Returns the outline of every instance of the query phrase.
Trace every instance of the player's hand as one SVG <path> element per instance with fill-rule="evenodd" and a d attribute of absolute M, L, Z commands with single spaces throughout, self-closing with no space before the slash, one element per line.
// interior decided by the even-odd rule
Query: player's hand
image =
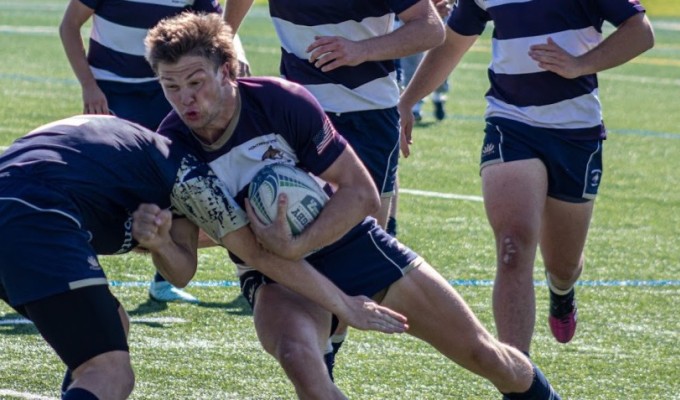
<path fill-rule="evenodd" d="M 307 47 L 306 52 L 311 53 L 309 57 L 309 62 L 314 64 L 315 68 L 320 68 L 322 72 L 327 72 L 343 66 L 356 66 L 367 60 L 363 48 L 359 43 L 337 36 L 316 36 L 314 41 Z"/>
<path fill-rule="evenodd" d="M 572 55 L 554 42 L 552 38 L 548 37 L 546 44 L 531 45 L 528 54 L 533 60 L 537 61 L 539 67 L 546 70 L 553 72 L 567 79 L 572 79 L 583 75 L 583 70 L 579 58 Z"/>
<path fill-rule="evenodd" d="M 390 334 L 395 333 L 402 333 L 409 329 L 406 317 L 386 307 L 382 306 L 365 296 L 352 296 L 348 298 L 350 302 L 347 315 L 340 315 L 338 316 L 342 321 L 355 328 L 362 330 L 372 330 Z"/>
<path fill-rule="evenodd" d="M 400 101 L 397 106 L 400 117 L 400 148 L 403 156 L 406 158 L 410 155 L 410 147 L 412 143 L 412 133 L 413 127 L 415 123 L 415 119 L 412 113 L 412 106 L 405 105 Z"/>
<path fill-rule="evenodd" d="M 267 225 L 261 222 L 253 210 L 251 205 L 248 199 L 246 199 L 245 205 L 251 228 L 259 244 L 266 250 L 285 259 L 294 260 L 298 260 L 304 258 L 305 252 L 297 249 L 296 242 L 286 218 L 287 204 L 287 196 L 284 194 L 280 194 L 278 200 L 276 217 L 271 224 Z"/>
<path fill-rule="evenodd" d="M 83 107 L 83 114 L 98 114 L 107 115 L 111 114 L 105 95 L 102 90 L 95 84 L 82 87 Z"/>
<path fill-rule="evenodd" d="M 162 209 L 154 204 L 141 204 L 133 214 L 132 233 L 133 237 L 139 244 L 143 248 L 153 252 L 160 248 L 172 240 L 169 231 L 172 224 L 172 215 L 170 211 Z"/>
<path fill-rule="evenodd" d="M 442 19 L 447 18 L 453 8 L 451 3 L 447 0 L 432 0 L 432 4 L 433 3 L 438 14 Z"/>

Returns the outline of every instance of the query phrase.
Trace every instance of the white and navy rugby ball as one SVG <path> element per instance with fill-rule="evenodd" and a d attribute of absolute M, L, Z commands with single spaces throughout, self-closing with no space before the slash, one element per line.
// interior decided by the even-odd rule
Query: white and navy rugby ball
<path fill-rule="evenodd" d="M 253 209 L 258 218 L 265 224 L 269 224 L 276 218 L 277 210 L 277 199 L 282 192 L 288 196 L 288 207 L 286 216 L 293 235 L 299 235 L 320 213 L 323 207 L 329 198 L 317 181 L 311 175 L 296 167 L 285 164 L 270 164 L 259 171 L 249 185 L 248 196 Z"/>

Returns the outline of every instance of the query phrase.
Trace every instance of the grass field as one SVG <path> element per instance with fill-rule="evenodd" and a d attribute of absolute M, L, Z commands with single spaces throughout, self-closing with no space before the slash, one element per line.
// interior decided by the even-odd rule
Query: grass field
<path fill-rule="evenodd" d="M 537 286 L 538 317 L 532 355 L 565 399 L 680 399 L 680 320 L 676 314 L 680 304 L 680 23 L 679 0 L 647 1 L 656 27 L 657 46 L 633 62 L 600 75 L 600 89 L 610 138 L 605 143 L 605 170 L 587 248 L 587 266 L 578 289 L 580 329 L 572 343 L 560 346 L 551 337 L 546 323 L 547 295 L 545 286 Z M 201 251 L 199 273 L 189 290 L 203 301 L 200 305 L 160 304 L 148 301 L 146 286 L 153 273 L 150 261 L 141 255 L 106 257 L 101 260 L 118 296 L 133 318 L 130 341 L 137 382 L 132 399 L 292 399 L 294 392 L 274 360 L 260 348 L 252 326 L 250 311 L 234 285 L 233 267 L 218 248 Z M 400 178 L 405 191 L 400 200 L 400 239 L 430 260 L 457 288 L 489 329 L 494 329 L 491 311 L 491 281 L 494 275 L 494 243 L 483 212 L 477 168 L 490 41 L 486 33 L 451 78 L 452 90 L 447 106 L 449 118 L 436 124 L 427 103 L 425 119 L 415 132 L 414 155 L 401 163 Z M 5 146 L 35 126 L 81 111 L 80 91 L 65 57 L 56 31 L 66 0 L 0 0 L 0 146 Z M 499 398 L 491 385 L 459 368 L 410 336 L 390 336 L 353 330 L 339 355 L 335 376 L 340 387 L 352 399 L 480 399 Z M 64 368 L 34 329 L 3 303 L 0 307 L 0 399 L 55 399 Z M 262 5 L 252 10 L 240 33 L 255 74 L 277 74 L 278 43 Z M 535 279 L 540 282 L 543 266 L 537 261 Z"/>

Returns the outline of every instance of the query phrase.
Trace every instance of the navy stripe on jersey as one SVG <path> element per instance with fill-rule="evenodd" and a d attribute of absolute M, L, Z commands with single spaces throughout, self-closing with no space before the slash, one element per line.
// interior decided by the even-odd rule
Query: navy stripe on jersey
<path fill-rule="evenodd" d="M 142 78 L 153 77 L 154 73 L 149 64 L 145 58 L 116 51 L 103 46 L 91 38 L 89 42 L 90 50 L 88 56 L 88 63 L 93 67 L 108 71 L 120 77 L 133 78 Z M 106 78 L 99 77 L 101 80 Z"/>
<path fill-rule="evenodd" d="M 525 3 L 512 3 L 487 9 L 494 21 L 494 37 L 501 40 L 533 36 L 538 36 L 566 30 L 577 30 L 592 26 L 600 32 L 603 22 L 596 9 L 592 10 L 594 4 L 591 0 L 585 4 L 577 0 L 565 0 L 537 1 L 533 0 Z M 551 18 L 541 18 L 537 15 L 551 15 Z"/>
<path fill-rule="evenodd" d="M 567 79 L 551 72 L 543 72 L 517 75 L 497 74 L 490 70 L 488 71 L 491 88 L 486 94 L 505 102 L 521 107 L 551 104 L 568 99 L 572 99 L 592 92 L 598 87 L 596 75 L 589 75 L 571 79 Z M 543 90 L 546 86 L 550 90 Z"/>
<path fill-rule="evenodd" d="M 269 4 L 270 15 L 299 25 L 313 26 L 323 24 L 336 24 L 351 20 L 359 22 L 366 18 L 375 17 L 380 17 L 388 13 L 394 13 L 399 14 L 417 2 L 412 0 L 384 0 L 380 1 L 352 0 L 341 1 L 335 0 L 271 0 Z"/>
<path fill-rule="evenodd" d="M 564 79 L 554 73 L 542 69 L 528 54 L 532 45 L 546 43 L 549 37 L 569 53 L 578 56 L 590 51 L 603 40 L 602 25 L 605 20 L 617 25 L 643 10 L 635 0 L 459 0 L 446 24 L 461 35 L 480 35 L 488 21 L 493 19 L 492 60 L 488 71 L 491 87 L 487 93 L 486 118 L 503 118 L 542 128 L 559 127 L 565 136 L 574 137 L 581 133 L 584 139 L 602 138 L 603 127 L 600 102 L 598 96 L 598 82 L 595 74 L 574 79 Z"/>
<path fill-rule="evenodd" d="M 329 72 L 323 72 L 307 60 L 300 59 L 295 55 L 287 52 L 281 48 L 282 53 L 281 68 L 281 73 L 287 79 L 305 85 L 310 85 L 332 83 L 342 85 L 351 89 L 354 89 L 372 81 L 377 77 L 385 76 L 396 70 L 393 60 L 388 60 L 379 62 L 363 63 L 354 67 L 341 67 Z"/>
<path fill-rule="evenodd" d="M 100 1 L 96 2 L 85 0 L 79 0 L 89 7 L 95 9 L 95 14 L 109 21 L 124 26 L 144 29 L 148 29 L 156 25 L 159 21 L 159 16 L 163 17 L 177 14 L 190 8 L 187 4 L 179 6 L 177 3 L 165 5 L 154 3 L 145 3 L 141 2 L 120 0 L 116 1 Z"/>
<path fill-rule="evenodd" d="M 222 12 L 218 0 L 79 0 L 86 6 L 94 10 L 90 40 L 91 46 L 88 50 L 88 61 L 92 67 L 92 71 L 95 79 L 129 83 L 137 83 L 155 79 L 153 72 L 149 67 L 144 57 L 144 38 L 148 30 L 164 18 L 176 15 L 186 10 L 209 12 Z"/>

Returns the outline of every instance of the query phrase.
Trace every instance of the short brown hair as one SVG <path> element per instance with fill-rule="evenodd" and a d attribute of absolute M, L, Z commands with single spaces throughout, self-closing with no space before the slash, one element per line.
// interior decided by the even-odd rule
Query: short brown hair
<path fill-rule="evenodd" d="M 231 29 L 222 19 L 218 13 L 197 13 L 186 11 L 178 15 L 163 19 L 153 28 L 149 31 L 145 39 L 146 52 L 145 57 L 156 74 L 158 70 L 158 66 L 161 62 L 171 64 L 178 62 L 183 56 L 197 56 L 209 59 L 214 65 L 216 69 L 226 63 L 232 78 L 237 77 L 239 70 L 239 66 L 236 52 L 233 45 L 233 37 Z"/>

